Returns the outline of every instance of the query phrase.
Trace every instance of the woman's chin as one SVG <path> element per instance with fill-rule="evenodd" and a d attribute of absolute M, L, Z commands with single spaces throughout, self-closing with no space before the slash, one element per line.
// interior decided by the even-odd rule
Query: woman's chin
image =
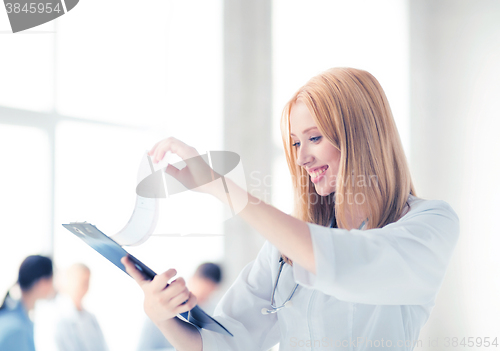
<path fill-rule="evenodd" d="M 322 196 L 326 196 L 334 192 L 334 189 L 327 189 L 324 187 L 320 186 L 316 186 L 315 189 L 318 194 L 318 195 Z"/>

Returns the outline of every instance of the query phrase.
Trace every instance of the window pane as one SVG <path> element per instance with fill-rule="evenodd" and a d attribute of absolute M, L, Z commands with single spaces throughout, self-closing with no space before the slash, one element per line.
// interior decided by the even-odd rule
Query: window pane
<path fill-rule="evenodd" d="M 200 116 L 217 118 L 221 115 L 222 83 L 222 67 L 221 0 L 195 0 L 180 2 L 153 0 L 138 3 L 130 0 L 110 0 L 103 2 L 86 2 L 72 12 L 72 20 L 61 23 L 58 33 L 58 91 L 57 108 L 60 113 L 68 115 L 137 125 L 162 124 L 168 119 L 178 120 Z M 112 27 L 108 18 L 113 13 L 120 15 L 113 15 Z M 90 17 L 93 25 L 88 25 Z"/>
<path fill-rule="evenodd" d="M 1 10 L 0 15 L 0 48 L 1 52 L 0 59 L 0 105 L 5 106 L 36 111 L 49 111 L 53 109 L 54 95 L 54 46 L 55 38 L 53 21 L 13 35 L 8 19 L 6 11 Z"/>
<path fill-rule="evenodd" d="M 49 254 L 51 250 L 50 213 L 51 204 L 50 199 L 50 158 L 48 137 L 45 132 L 34 128 L 14 126 L 0 124 L 0 159 L 2 163 L 2 172 L 0 172 L 0 192 L 2 199 L 0 206 L 2 229 L 0 251 L 0 292 L 2 299 L 7 289 L 17 281 L 18 268 L 25 257 L 32 254 Z"/>

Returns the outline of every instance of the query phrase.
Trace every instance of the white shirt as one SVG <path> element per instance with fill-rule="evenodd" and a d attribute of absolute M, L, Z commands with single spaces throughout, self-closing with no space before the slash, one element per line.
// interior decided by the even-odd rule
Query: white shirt
<path fill-rule="evenodd" d="M 59 295 L 52 302 L 44 305 L 40 308 L 39 315 L 35 323 L 35 339 L 37 351 L 41 350 L 60 351 L 107 351 L 109 350 L 96 317 L 85 309 L 81 311 L 77 310 L 71 299 L 66 296 Z"/>
<path fill-rule="evenodd" d="M 276 290 L 276 305 L 280 306 L 289 295 L 295 284 L 299 286 L 292 299 L 292 306 L 281 310 L 275 314 L 263 315 L 260 310 L 269 308 L 273 286 L 279 269 L 279 251 L 268 242 L 264 244 L 256 259 L 247 265 L 216 307 L 215 318 L 227 328 L 235 337 L 227 336 L 199 328 L 203 342 L 203 351 L 227 350 L 236 351 L 266 351 L 279 342 L 281 351 L 328 350 L 414 350 L 420 330 L 429 317 L 459 235 L 459 218 L 449 204 L 444 201 L 420 199 L 410 195 L 408 201 L 411 208 L 401 219 L 382 228 L 363 230 L 350 230 L 324 227 L 319 225 L 308 223 L 311 234 L 317 273 L 312 274 L 296 263 L 284 266 Z"/>

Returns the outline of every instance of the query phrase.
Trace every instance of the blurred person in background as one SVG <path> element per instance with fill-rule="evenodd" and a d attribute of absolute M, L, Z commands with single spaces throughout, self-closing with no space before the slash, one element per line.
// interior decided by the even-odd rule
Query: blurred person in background
<path fill-rule="evenodd" d="M 107 351 L 108 347 L 99 324 L 95 316 L 83 307 L 83 300 L 89 290 L 89 286 L 91 273 L 89 268 L 85 265 L 81 263 L 75 263 L 65 273 L 61 286 L 61 294 L 58 295 L 54 305 L 54 311 L 55 315 L 53 335 L 54 335 L 55 346 L 58 351 Z"/>
<path fill-rule="evenodd" d="M 212 314 L 215 306 L 215 302 L 212 298 L 215 292 L 221 284 L 221 270 L 220 266 L 214 263 L 204 263 L 199 266 L 192 277 L 188 280 L 187 285 L 192 293 L 197 297 L 198 305 L 209 314 Z M 137 349 L 137 351 L 170 350 L 174 350 L 173 346 L 169 343 L 162 333 L 148 317 L 144 323 Z"/>
<path fill-rule="evenodd" d="M 33 255 L 27 257 L 22 263 L 19 269 L 18 282 L 21 292 L 21 298 L 17 301 L 12 298 L 8 292 L 0 308 L 0 351 L 35 351 L 34 338 L 34 325 L 29 316 L 30 311 L 34 310 L 35 304 L 38 300 L 53 297 L 55 293 L 53 285 L 53 267 L 51 258 L 38 255 Z"/>

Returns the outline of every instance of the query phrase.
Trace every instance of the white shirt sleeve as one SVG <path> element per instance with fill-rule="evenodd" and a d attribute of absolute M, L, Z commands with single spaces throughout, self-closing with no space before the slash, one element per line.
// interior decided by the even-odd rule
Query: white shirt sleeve
<path fill-rule="evenodd" d="M 298 284 L 315 289 L 341 300 L 358 303 L 384 305 L 421 305 L 433 302 L 442 283 L 446 270 L 459 235 L 459 220 L 457 215 L 448 203 L 438 200 L 426 200 L 412 205 L 412 210 L 401 219 L 382 228 L 363 230 L 350 230 L 335 228 L 330 228 L 308 223 L 312 239 L 316 269 L 316 276 L 294 262 L 293 267 L 294 278 Z"/>
<path fill-rule="evenodd" d="M 279 342 L 280 332 L 276 314 L 265 315 L 261 313 L 262 308 L 270 309 L 270 301 L 273 285 L 273 278 L 271 274 L 271 259 L 272 245 L 266 241 L 259 253 L 257 258 L 245 267 L 231 287 L 223 297 L 215 309 L 214 318 L 228 329 L 234 336 L 227 336 L 204 329 L 199 329 L 203 343 L 203 351 L 266 351 Z M 278 267 L 278 259 L 274 264 Z"/>

